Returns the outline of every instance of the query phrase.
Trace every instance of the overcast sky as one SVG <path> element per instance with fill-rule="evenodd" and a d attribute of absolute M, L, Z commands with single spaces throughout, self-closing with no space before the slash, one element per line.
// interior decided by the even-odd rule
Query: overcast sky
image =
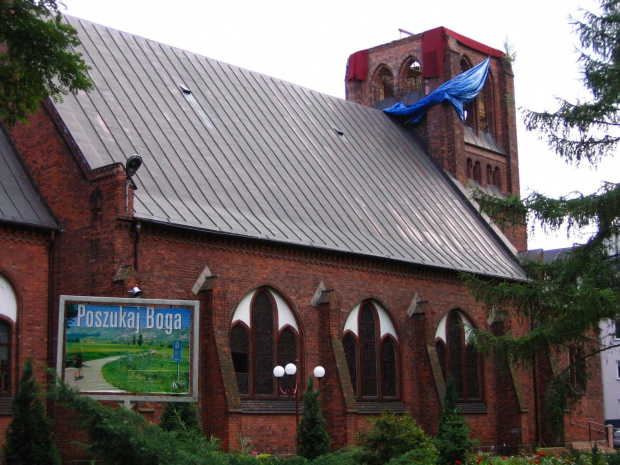
<path fill-rule="evenodd" d="M 514 65 L 516 106 L 536 110 L 550 110 L 556 107 L 554 97 L 574 98 L 587 95 L 582 89 L 579 79 L 576 49 L 578 40 L 569 23 L 569 15 L 580 17 L 579 8 L 595 10 L 599 3 L 595 0 L 317 0 L 303 2 L 276 0 L 173 0 L 64 0 L 68 14 L 194 52 L 338 97 L 344 98 L 344 80 L 347 58 L 351 53 L 402 38 L 399 28 L 414 33 L 443 26 L 502 51 L 507 38 L 518 55 Z M 566 195 L 573 191 L 594 192 L 603 181 L 620 182 L 620 157 L 601 165 L 595 171 L 587 165 L 574 168 L 559 160 L 535 134 L 527 133 L 520 123 L 518 138 L 522 196 L 534 190 L 553 196 Z M 579 238 L 567 238 L 566 234 L 550 235 L 539 232 L 529 238 L 529 248 L 556 248 L 569 246 Z"/>

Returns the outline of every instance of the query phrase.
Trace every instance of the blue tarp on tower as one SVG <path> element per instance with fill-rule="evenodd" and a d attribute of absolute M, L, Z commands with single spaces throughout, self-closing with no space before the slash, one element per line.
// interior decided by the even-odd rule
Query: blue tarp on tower
<path fill-rule="evenodd" d="M 464 104 L 471 102 L 483 88 L 488 73 L 490 61 L 490 56 L 481 63 L 441 85 L 437 89 L 421 100 L 414 104 L 408 107 L 399 102 L 390 107 L 383 110 L 385 113 L 410 117 L 410 123 L 416 123 L 421 120 L 428 108 L 441 102 L 447 100 L 452 104 L 462 121 L 464 121 L 463 108 Z"/>

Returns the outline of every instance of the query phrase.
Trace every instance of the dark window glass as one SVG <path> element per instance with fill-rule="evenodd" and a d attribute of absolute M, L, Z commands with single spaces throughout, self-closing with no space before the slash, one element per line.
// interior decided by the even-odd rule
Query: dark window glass
<path fill-rule="evenodd" d="M 398 383 L 399 361 L 398 346 L 395 338 L 389 337 L 382 341 L 378 337 L 378 310 L 369 302 L 365 302 L 361 307 L 358 317 L 358 337 L 349 332 L 343 339 L 343 345 L 353 389 L 355 396 L 360 399 L 368 398 L 379 399 L 385 397 L 391 398 L 398 397 L 399 393 Z"/>
<path fill-rule="evenodd" d="M 481 165 L 479 161 L 474 162 L 473 173 L 473 178 L 476 182 L 481 183 L 482 183 L 482 172 Z"/>
<path fill-rule="evenodd" d="M 459 400 L 464 401 L 480 400 L 482 398 L 481 389 L 481 385 L 479 355 L 473 346 L 466 344 L 465 337 L 465 328 L 463 324 L 463 320 L 457 311 L 452 311 L 448 316 L 446 328 L 447 344 L 444 346 L 443 342 L 439 341 L 435 344 L 444 375 L 444 379 L 447 379 L 446 373 L 454 378 L 457 389 Z M 447 357 L 444 355 L 447 351 Z"/>
<path fill-rule="evenodd" d="M 239 391 L 240 394 L 245 395 L 249 394 L 249 339 L 246 329 L 240 325 L 236 325 L 231 334 L 231 353 Z"/>
<path fill-rule="evenodd" d="M 343 340 L 343 346 L 346 358 L 354 394 L 357 396 L 358 395 L 357 384 L 357 350 L 354 338 L 351 334 L 347 334 Z"/>
<path fill-rule="evenodd" d="M 254 394 L 274 394 L 274 386 L 273 367 L 275 366 L 274 347 L 274 314 L 272 304 L 270 297 L 266 291 L 262 291 L 257 294 L 252 311 L 252 325 L 254 340 Z"/>
<path fill-rule="evenodd" d="M 376 335 L 374 312 L 370 306 L 367 304 L 362 307 L 359 323 L 361 352 L 361 373 L 362 377 L 361 384 L 362 397 L 373 396 L 377 396 L 378 392 L 377 381 L 377 358 Z"/>
<path fill-rule="evenodd" d="M 0 321 L 0 395 L 8 395 L 10 392 L 10 334 L 11 326 L 7 323 L 3 321 Z"/>
<path fill-rule="evenodd" d="M 278 364 L 284 367 L 289 363 L 295 363 L 298 369 L 300 368 L 297 361 L 297 341 L 296 336 L 290 328 L 286 328 L 281 334 L 279 344 L 279 362 Z M 286 390 L 294 388 L 295 382 L 295 377 L 285 376 L 280 381 L 280 385 L 282 389 Z"/>
<path fill-rule="evenodd" d="M 388 338 L 383 341 L 381 352 L 382 385 L 382 393 L 384 397 L 396 397 L 397 393 L 396 357 L 396 353 L 394 345 L 391 340 Z"/>
<path fill-rule="evenodd" d="M 463 370 L 463 340 L 462 321 L 458 313 L 453 312 L 448 316 L 447 333 L 447 342 L 449 354 L 449 374 L 454 377 L 457 389 L 458 397 L 463 399 L 464 395 Z"/>
<path fill-rule="evenodd" d="M 289 363 L 296 363 L 298 370 L 298 379 L 302 379 L 303 374 L 299 371 L 301 367 L 297 364 L 299 341 L 299 336 L 293 327 L 288 326 L 279 334 L 277 328 L 277 310 L 270 292 L 264 288 L 255 294 L 250 311 L 251 329 L 242 324 L 236 324 L 230 331 L 230 349 L 240 395 L 257 396 L 275 396 L 279 392 L 273 370 L 276 365 L 285 366 Z M 285 376 L 281 382 L 280 387 L 285 390 L 294 387 L 295 377 Z"/>
<path fill-rule="evenodd" d="M 446 365 L 447 367 L 446 352 L 446 346 L 444 342 L 439 340 L 436 344 L 436 349 L 444 380 L 448 379 L 447 378 Z"/>
<path fill-rule="evenodd" d="M 473 346 L 468 345 L 466 348 L 466 369 L 467 373 L 466 378 L 466 397 L 469 399 L 480 399 L 479 388 L 478 354 Z"/>
<path fill-rule="evenodd" d="M 493 171 L 493 185 L 498 186 L 496 187 L 501 188 L 501 171 L 499 167 L 495 167 L 495 168 Z"/>

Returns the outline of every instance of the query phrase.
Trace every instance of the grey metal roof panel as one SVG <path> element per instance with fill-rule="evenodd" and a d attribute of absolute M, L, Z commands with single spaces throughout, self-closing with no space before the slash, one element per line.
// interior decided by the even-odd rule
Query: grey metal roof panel
<path fill-rule="evenodd" d="M 47 208 L 20 161 L 14 148 L 8 139 L 4 131 L 0 130 L 0 221 L 15 223 L 49 229 L 59 229 L 57 221 Z"/>
<path fill-rule="evenodd" d="M 378 110 L 348 102 L 289 83 L 69 16 L 68 20 L 77 30 L 82 44 L 78 49 L 91 67 L 90 75 L 96 87 L 91 92 L 66 97 L 56 108 L 92 169 L 124 160 L 137 152 L 145 163 L 133 178 L 138 187 L 133 207 L 138 218 L 211 231 L 398 260 L 406 262 L 519 279 L 524 276 L 515 259 L 498 240 L 406 130 Z"/>

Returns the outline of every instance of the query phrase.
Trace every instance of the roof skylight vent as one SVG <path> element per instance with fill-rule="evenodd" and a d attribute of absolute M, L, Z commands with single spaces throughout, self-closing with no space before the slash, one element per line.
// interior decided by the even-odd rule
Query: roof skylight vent
<path fill-rule="evenodd" d="M 331 128 L 334 132 L 342 141 L 346 143 L 348 142 L 343 131 L 338 128 L 334 126 L 331 127 Z"/>
<path fill-rule="evenodd" d="M 213 129 L 214 125 L 213 124 L 207 115 L 203 110 L 189 88 L 183 84 L 179 83 L 178 86 L 186 100 L 190 104 L 193 109 L 203 122 L 208 129 Z"/>

